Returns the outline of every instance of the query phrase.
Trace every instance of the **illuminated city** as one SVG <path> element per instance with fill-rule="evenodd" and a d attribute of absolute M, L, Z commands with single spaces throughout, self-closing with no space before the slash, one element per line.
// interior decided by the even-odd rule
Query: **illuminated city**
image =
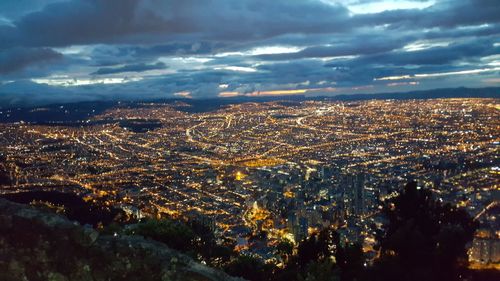
<path fill-rule="evenodd" d="M 0 281 L 500 281 L 500 0 L 0 0 Z"/>
<path fill-rule="evenodd" d="M 133 210 L 142 216 L 203 216 L 210 219 L 217 234 L 238 241 L 238 250 L 255 252 L 265 258 L 272 258 L 272 245 L 282 238 L 298 241 L 334 223 L 345 241 L 362 242 L 365 252 L 375 255 L 372 248 L 377 225 L 382 223 L 379 214 L 383 201 L 395 195 L 408 179 L 415 179 L 421 187 L 431 189 L 439 199 L 464 208 L 478 220 L 490 220 L 488 210 L 497 207 L 498 201 L 492 200 L 499 188 L 500 171 L 498 166 L 500 105 L 497 99 L 435 99 L 431 100 L 306 101 L 296 102 L 277 101 L 233 104 L 211 112 L 189 113 L 183 111 L 189 104 L 141 103 L 134 107 L 118 105 L 88 119 L 78 126 L 34 125 L 21 122 L 2 124 L 0 143 L 4 169 L 9 172 L 11 184 L 2 186 L 2 192 L 54 190 L 76 193 L 88 200 Z M 265 244 L 249 244 L 247 238 L 263 230 L 269 233 Z M 35 111 L 49 110 L 36 107 Z"/>

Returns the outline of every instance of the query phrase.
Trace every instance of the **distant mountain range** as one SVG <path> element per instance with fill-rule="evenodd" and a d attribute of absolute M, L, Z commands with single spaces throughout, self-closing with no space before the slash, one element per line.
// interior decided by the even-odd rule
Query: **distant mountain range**
<path fill-rule="evenodd" d="M 390 93 L 362 94 L 338 95 L 339 96 L 328 97 L 328 99 L 339 100 L 356 100 L 379 99 L 423 99 L 446 98 L 500 98 L 500 87 L 474 88 L 469 88 L 461 87 L 459 88 L 450 88 L 426 90 L 406 92 Z"/>
<path fill-rule="evenodd" d="M 488 88 L 453 88 L 394 93 L 359 94 L 328 96 L 313 96 L 315 97 L 301 95 L 252 97 L 242 96 L 227 98 L 193 99 L 177 98 L 167 99 L 118 101 L 118 100 L 104 100 L 73 102 L 63 99 L 57 104 L 43 105 L 43 110 L 32 110 L 35 108 L 41 108 L 42 105 L 35 106 L 28 101 L 21 99 L 22 103 L 15 103 L 15 106 L 2 102 L 2 97 L 0 92 L 0 123 L 15 122 L 23 121 L 33 123 L 44 124 L 77 122 L 81 122 L 114 106 L 140 107 L 142 102 L 155 103 L 165 103 L 172 104 L 180 110 L 191 113 L 200 112 L 207 112 L 215 110 L 227 105 L 248 102 L 259 102 L 280 101 L 292 105 L 295 103 L 307 100 L 328 101 L 350 101 L 376 99 L 396 99 L 400 100 L 409 99 L 461 98 L 500 98 L 500 87 L 490 87 Z"/>
<path fill-rule="evenodd" d="M 458 87 L 460 88 L 449 88 L 403 92 L 380 93 L 366 94 L 346 94 L 327 96 L 292 95 L 288 96 L 267 96 L 255 97 L 241 96 L 222 98 L 217 97 L 196 99 L 172 98 L 149 98 L 141 100 L 137 95 L 127 94 L 122 97 L 114 95 L 109 96 L 105 94 L 95 95 L 84 97 L 75 92 L 70 94 L 52 86 L 36 84 L 32 82 L 17 82 L 0 85 L 0 109 L 19 107 L 34 107 L 51 104 L 66 104 L 84 102 L 92 102 L 97 103 L 101 102 L 112 103 L 118 100 L 140 102 L 140 101 L 157 102 L 186 101 L 189 104 L 197 104 L 201 99 L 204 104 L 210 99 L 210 104 L 230 104 L 250 101 L 255 102 L 260 102 L 280 100 L 292 100 L 296 101 L 305 100 L 356 100 L 379 99 L 421 99 L 444 98 L 464 98 L 468 97 L 495 98 L 500 98 L 500 87 L 472 88 Z M 25 90 L 20 94 L 12 94 L 13 89 L 17 89 L 19 86 Z"/>

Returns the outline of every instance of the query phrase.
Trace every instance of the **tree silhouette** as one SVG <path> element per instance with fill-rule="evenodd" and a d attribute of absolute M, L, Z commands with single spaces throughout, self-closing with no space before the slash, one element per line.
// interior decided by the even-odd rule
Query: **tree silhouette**
<path fill-rule="evenodd" d="M 464 210 L 453 207 L 448 204 L 444 205 L 433 199 L 431 191 L 423 189 L 418 189 L 415 182 L 410 182 L 405 187 L 403 193 L 385 206 L 384 211 L 389 221 L 384 234 L 379 240 L 381 248 L 380 258 L 373 269 L 375 274 L 371 274 L 372 280 L 396 280 L 400 281 L 411 280 L 460 280 L 464 266 L 467 262 L 466 255 L 466 243 L 472 240 L 474 232 L 477 226 Z"/>
<path fill-rule="evenodd" d="M 292 256 L 293 252 L 294 246 L 292 242 L 286 239 L 281 240 L 276 247 L 276 254 L 278 254 L 285 263 L 287 262 L 289 257 Z"/>
<path fill-rule="evenodd" d="M 305 271 L 297 278 L 301 281 L 340 281 L 339 273 L 337 268 L 334 263 L 328 260 L 320 262 L 312 262 L 308 264 Z"/>
<path fill-rule="evenodd" d="M 335 255 L 337 264 L 340 270 L 340 276 L 342 281 L 346 281 L 359 280 L 361 279 L 365 270 L 364 265 L 365 260 L 361 246 L 358 244 L 352 244 L 342 247 L 338 247 Z"/>
<path fill-rule="evenodd" d="M 192 229 L 181 222 L 168 219 L 162 219 L 158 220 L 152 219 L 147 219 L 127 229 L 127 234 L 139 235 L 164 243 L 174 249 L 186 252 L 193 250 L 193 244 L 196 237 Z"/>
<path fill-rule="evenodd" d="M 274 266 L 267 264 L 256 258 L 249 256 L 241 255 L 234 259 L 228 264 L 224 268 L 225 272 L 233 276 L 240 277 L 244 278 L 251 281 L 268 281 L 274 280 L 272 277 Z"/>
<path fill-rule="evenodd" d="M 334 255 L 339 243 L 338 244 L 339 239 L 338 235 L 332 228 L 327 228 L 316 234 L 314 234 L 309 237 L 305 239 L 299 244 L 298 248 L 296 261 L 299 267 L 305 267 L 311 262 L 323 261 L 329 259 L 331 259 Z"/>
<path fill-rule="evenodd" d="M 308 281 L 333 281 L 340 280 L 339 268 L 335 262 L 335 255 L 340 247 L 338 234 L 332 228 L 327 228 L 318 233 L 314 234 L 300 242 L 297 248 L 297 254 L 290 257 L 284 269 L 275 271 L 274 280 L 293 281 L 291 280 Z"/>

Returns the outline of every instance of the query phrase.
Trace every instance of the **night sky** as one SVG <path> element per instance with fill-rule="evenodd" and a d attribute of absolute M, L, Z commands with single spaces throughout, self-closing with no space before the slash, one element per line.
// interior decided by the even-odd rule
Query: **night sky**
<path fill-rule="evenodd" d="M 317 95 L 333 95 L 351 93 L 398 92 L 436 88 L 500 86 L 500 0 L 413 0 L 402 1 L 336 0 L 39 0 L 0 0 L 0 104 L 28 104 L 106 99 L 140 99 L 182 97 L 195 98 L 294 94 Z"/>

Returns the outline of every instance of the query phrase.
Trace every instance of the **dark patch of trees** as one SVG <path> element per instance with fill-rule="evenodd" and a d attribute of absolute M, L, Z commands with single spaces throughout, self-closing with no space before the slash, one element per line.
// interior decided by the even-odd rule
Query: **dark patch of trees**
<path fill-rule="evenodd" d="M 430 191 L 423 189 L 418 189 L 416 182 L 410 182 L 399 196 L 385 206 L 384 212 L 389 221 L 384 232 L 378 240 L 381 248 L 381 255 L 372 269 L 371 280 L 383 280 L 387 281 L 394 280 L 402 281 L 425 280 L 462 280 L 466 274 L 467 257 L 466 252 L 466 244 L 472 240 L 474 232 L 477 226 L 463 209 L 458 209 L 448 204 L 443 204 L 433 198 Z"/>
<path fill-rule="evenodd" d="M 377 239 L 380 253 L 373 266 L 366 266 L 362 249 L 359 244 L 342 244 L 336 231 L 330 228 L 325 229 L 301 241 L 295 249 L 289 241 L 283 241 L 276 246 L 276 253 L 285 264 L 280 268 L 274 264 L 268 264 L 256 257 L 240 255 L 234 251 L 234 245 L 232 241 L 219 242 L 209 228 L 205 225 L 196 221 L 182 221 L 170 219 L 148 219 L 125 226 L 113 223 L 102 230 L 109 233 L 137 234 L 163 243 L 213 267 L 221 268 L 231 275 L 241 277 L 251 281 L 333 281 L 389 281 L 480 280 L 498 280 L 498 271 L 467 271 L 466 244 L 472 240 L 477 225 L 463 209 L 459 209 L 435 199 L 429 190 L 418 189 L 416 183 L 410 181 L 398 197 L 385 204 L 383 212 L 388 221 Z M 84 209 L 85 218 L 96 211 L 76 196 L 46 193 L 36 195 L 9 195 L 16 198 L 15 202 L 28 203 L 35 198 L 39 200 L 49 199 L 54 203 L 69 205 L 76 210 Z M 103 217 L 102 212 L 97 219 L 106 221 L 112 217 L 108 213 Z M 81 213 L 73 211 L 70 215 L 81 219 Z M 262 240 L 266 233 L 261 233 Z"/>
<path fill-rule="evenodd" d="M 76 221 L 83 225 L 88 224 L 96 227 L 100 225 L 107 225 L 117 221 L 120 221 L 126 217 L 125 213 L 120 209 L 101 205 L 90 201 L 86 202 L 79 196 L 75 194 L 52 191 L 33 191 L 31 192 L 24 192 L 4 194 L 0 196 L 0 197 L 16 203 L 27 204 L 34 202 L 49 203 L 56 206 L 63 207 L 64 209 L 63 213 L 68 219 Z"/>
<path fill-rule="evenodd" d="M 389 221 L 378 238 L 380 255 L 373 266 L 365 267 L 365 259 L 360 245 L 356 244 L 341 245 L 337 233 L 331 229 L 326 229 L 299 242 L 296 255 L 290 255 L 286 245 L 282 245 L 276 249 L 287 261 L 285 267 L 269 270 L 269 266 L 252 258 L 239 259 L 228 269 L 228 273 L 251 280 L 306 281 L 328 281 L 332 280 L 349 281 L 379 281 L 454 280 L 493 280 L 498 277 L 498 272 L 480 272 L 467 270 L 466 244 L 471 241 L 477 225 L 463 209 L 459 209 L 436 200 L 428 190 L 418 189 L 416 183 L 410 181 L 399 196 L 386 204 L 383 211 Z"/>
<path fill-rule="evenodd" d="M 140 235 L 163 243 L 172 248 L 184 252 L 197 260 L 205 262 L 208 266 L 221 267 L 229 262 L 236 254 L 233 249 L 234 245 L 230 242 L 219 244 L 216 239 L 212 231 L 204 225 L 195 221 L 190 221 L 186 222 L 167 218 L 161 219 L 144 219 L 136 224 L 132 224 L 126 227 L 122 232 L 126 234 Z M 120 230 L 112 229 L 116 232 L 120 232 Z"/>

